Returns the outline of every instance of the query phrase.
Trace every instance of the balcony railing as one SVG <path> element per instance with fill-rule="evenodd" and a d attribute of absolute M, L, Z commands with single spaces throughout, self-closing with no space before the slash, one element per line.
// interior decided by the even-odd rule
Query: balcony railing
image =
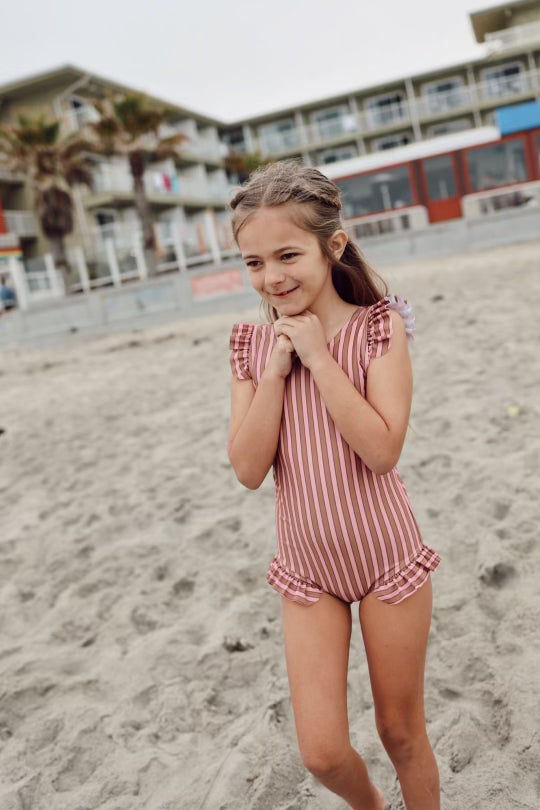
<path fill-rule="evenodd" d="M 181 203 L 181 198 L 198 201 L 202 203 L 214 200 L 226 204 L 230 198 L 230 187 L 226 184 L 200 181 L 185 179 L 181 176 L 164 173 L 158 171 L 148 170 L 144 176 L 144 185 L 147 195 L 152 198 L 159 197 L 165 200 L 172 197 L 171 204 Z M 120 168 L 104 164 L 94 173 L 93 192 L 113 192 L 125 194 L 133 194 L 133 181 L 130 175 Z"/>
<path fill-rule="evenodd" d="M 453 114 L 471 106 L 474 102 L 474 97 L 469 87 L 465 86 L 458 86 L 445 92 L 426 94 L 415 101 L 414 109 L 418 117 L 422 118 L 440 114 Z"/>
<path fill-rule="evenodd" d="M 35 215 L 31 211 L 11 210 L 4 210 L 3 214 L 8 232 L 16 234 L 21 237 L 34 237 L 38 235 L 39 229 Z"/>
<path fill-rule="evenodd" d="M 488 51 L 493 53 L 509 49 L 515 49 L 529 46 L 540 41 L 540 21 L 535 21 L 530 23 L 514 26 L 510 28 L 488 33 L 485 35 Z"/>
<path fill-rule="evenodd" d="M 445 92 L 421 95 L 411 102 L 403 101 L 385 106 L 361 110 L 356 113 L 345 113 L 341 116 L 322 122 L 314 122 L 280 132 L 261 132 L 258 139 L 253 136 L 249 151 L 259 151 L 263 156 L 279 154 L 309 148 L 320 148 L 333 139 L 342 141 L 349 135 L 352 141 L 356 136 L 363 136 L 395 129 L 401 125 L 407 125 L 415 118 L 421 121 L 438 115 L 447 116 L 473 109 L 479 105 L 506 103 L 519 96 L 540 93 L 540 69 L 509 75 L 502 75 L 468 85 L 459 86 Z M 247 151 L 247 146 L 234 145 L 234 152 Z"/>
<path fill-rule="evenodd" d="M 533 92 L 538 88 L 539 71 L 534 71 L 524 72 L 514 73 L 516 74 L 498 76 L 481 82 L 476 85 L 478 96 L 481 101 L 497 101 L 500 99 L 508 99 L 517 96 Z"/>

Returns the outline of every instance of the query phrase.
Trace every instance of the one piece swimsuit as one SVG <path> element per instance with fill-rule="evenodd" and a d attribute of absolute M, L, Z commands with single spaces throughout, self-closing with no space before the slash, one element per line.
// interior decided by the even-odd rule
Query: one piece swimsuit
<path fill-rule="evenodd" d="M 277 549 L 266 576 L 268 582 L 279 594 L 305 606 L 317 602 L 324 591 L 349 604 L 360 600 L 371 593 L 388 604 L 397 604 L 419 589 L 440 562 L 439 555 L 423 543 L 405 488 L 396 467 L 383 474 L 373 472 L 344 440 L 333 422 L 310 372 L 294 353 L 290 374 L 285 379 L 284 402 L 277 449 L 273 464 Z M 357 307 L 347 322 L 328 344 L 329 352 L 361 395 L 365 397 L 367 372 L 371 360 L 382 356 L 389 350 L 392 338 L 391 308 L 399 312 L 405 322 L 408 340 L 412 338 L 414 320 L 408 303 L 394 296 L 387 296 L 369 307 Z M 230 339 L 232 373 L 239 379 L 250 379 L 256 389 L 277 340 L 272 323 L 256 324 L 235 323 Z"/>

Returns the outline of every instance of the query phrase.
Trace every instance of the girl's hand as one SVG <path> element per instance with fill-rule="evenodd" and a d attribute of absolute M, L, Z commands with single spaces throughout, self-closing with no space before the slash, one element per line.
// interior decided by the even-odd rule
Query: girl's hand
<path fill-rule="evenodd" d="M 274 330 L 276 335 L 286 335 L 292 343 L 293 347 L 304 366 L 308 368 L 318 359 L 328 354 L 328 348 L 323 327 L 318 317 L 312 312 L 306 309 L 302 313 L 292 316 L 283 316 L 274 321 Z"/>
<path fill-rule="evenodd" d="M 284 334 L 280 334 L 277 338 L 268 364 L 266 368 L 272 373 L 284 378 L 290 373 L 292 366 L 292 354 L 294 351 L 294 347 L 291 341 Z"/>

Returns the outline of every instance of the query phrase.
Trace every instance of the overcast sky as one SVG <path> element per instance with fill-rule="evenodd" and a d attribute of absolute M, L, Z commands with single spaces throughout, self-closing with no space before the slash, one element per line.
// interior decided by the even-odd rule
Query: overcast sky
<path fill-rule="evenodd" d="M 475 42 L 467 12 L 493 6 L 494 0 L 296 0 L 134 0 L 97 0 L 84 4 L 68 0 L 11 0 L 3 10 L 0 55 L 0 84 L 69 63 L 225 121 L 230 121 L 464 60 L 482 54 L 484 48 Z"/>

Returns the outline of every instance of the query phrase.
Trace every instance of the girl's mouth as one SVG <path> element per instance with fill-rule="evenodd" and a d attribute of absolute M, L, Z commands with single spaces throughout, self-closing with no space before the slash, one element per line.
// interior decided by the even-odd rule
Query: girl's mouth
<path fill-rule="evenodd" d="M 277 297 L 285 297 L 289 295 L 291 293 L 295 291 L 298 287 L 296 287 L 283 293 L 277 294 L 274 295 Z"/>

